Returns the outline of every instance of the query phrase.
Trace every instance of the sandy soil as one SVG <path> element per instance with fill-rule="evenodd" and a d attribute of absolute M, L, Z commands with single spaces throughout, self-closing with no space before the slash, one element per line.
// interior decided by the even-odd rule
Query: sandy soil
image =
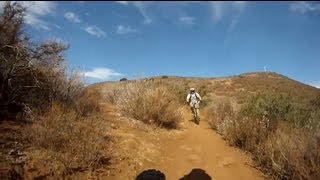
<path fill-rule="evenodd" d="M 189 174 L 196 175 L 206 174 L 206 178 L 210 176 L 213 179 L 221 180 L 244 179 L 248 180 L 253 179 L 262 179 L 266 178 L 263 174 L 252 166 L 252 161 L 249 156 L 240 150 L 230 146 L 223 140 L 221 136 L 212 130 L 209 126 L 204 117 L 198 126 L 190 120 L 187 108 L 185 111 L 185 119 L 182 123 L 181 129 L 177 130 L 159 130 L 158 128 L 149 126 L 132 120 L 118 118 L 118 120 L 113 122 L 114 130 L 113 134 L 117 137 L 116 143 L 118 155 L 123 157 L 114 160 L 114 164 L 109 173 L 108 179 L 133 179 L 142 171 L 148 169 L 157 169 L 163 172 L 168 180 L 173 180 L 180 179 Z"/>

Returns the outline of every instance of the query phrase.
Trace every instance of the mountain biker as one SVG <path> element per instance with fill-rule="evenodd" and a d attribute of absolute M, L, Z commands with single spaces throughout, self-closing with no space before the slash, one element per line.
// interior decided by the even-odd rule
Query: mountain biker
<path fill-rule="evenodd" d="M 195 110 L 196 110 L 199 118 L 200 120 L 199 108 L 199 104 L 201 100 L 201 96 L 195 91 L 195 88 L 190 88 L 190 92 L 187 96 L 187 99 L 186 99 L 189 104 L 191 108 L 191 110 L 193 117 L 195 117 L 195 113 L 196 113 L 195 111 L 194 113 L 193 106 L 195 106 Z"/>

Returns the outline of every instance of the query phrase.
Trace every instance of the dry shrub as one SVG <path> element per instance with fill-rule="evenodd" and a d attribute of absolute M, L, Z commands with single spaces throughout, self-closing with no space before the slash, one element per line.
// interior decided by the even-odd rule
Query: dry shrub
<path fill-rule="evenodd" d="M 235 117 L 235 113 L 231 104 L 230 100 L 226 99 L 225 99 L 223 100 L 222 100 L 209 107 L 207 111 L 208 121 L 211 127 L 219 133 L 221 134 L 225 134 L 226 127 L 230 126 L 227 124 L 232 123 L 232 121 Z"/>
<path fill-rule="evenodd" d="M 320 150 L 319 152 L 320 143 L 319 139 L 315 138 L 315 136 L 310 134 L 306 131 L 302 129 L 291 128 L 287 125 L 283 125 L 278 128 L 274 134 L 271 134 L 269 138 L 258 148 L 256 158 L 260 164 L 272 170 L 272 175 L 278 178 L 285 179 L 320 179 Z"/>
<path fill-rule="evenodd" d="M 235 145 L 243 149 L 253 152 L 268 136 L 270 131 L 271 131 L 269 127 L 270 127 L 268 120 L 254 119 L 237 115 L 228 125 L 225 129 L 224 137 L 227 139 L 230 144 Z"/>
<path fill-rule="evenodd" d="M 218 103 L 216 107 L 212 106 L 208 112 L 210 125 L 221 134 L 231 145 L 235 145 L 247 151 L 251 152 L 259 166 L 276 178 L 285 179 L 319 179 L 320 177 L 320 120 L 320 110 L 319 106 L 315 106 L 315 101 L 312 101 L 312 108 L 293 103 L 291 99 L 281 95 L 277 96 L 270 95 L 258 95 L 250 99 L 244 104 L 239 112 L 234 112 L 230 103 L 226 100 Z"/>
<path fill-rule="evenodd" d="M 116 100 L 119 95 L 120 90 L 121 90 L 125 83 L 127 83 L 127 81 L 123 81 L 117 84 L 108 84 L 108 86 L 104 87 L 103 86 L 101 90 L 102 94 L 102 95 L 105 101 L 110 103 L 112 104 L 116 104 Z"/>
<path fill-rule="evenodd" d="M 223 135 L 223 136 L 231 145 L 235 145 L 250 151 L 255 149 L 257 145 L 264 141 L 268 134 L 270 130 L 270 124 L 268 119 L 266 118 L 259 119 L 255 118 L 250 118 L 243 116 L 239 113 L 235 112 L 231 104 L 230 100 L 226 99 L 223 99 L 214 106 L 212 106 L 209 108 L 207 113 L 210 126 L 219 133 Z"/>
<path fill-rule="evenodd" d="M 44 168 L 42 166 L 46 167 L 51 171 L 46 173 L 57 175 L 59 176 L 74 170 L 83 170 L 96 167 L 103 164 L 104 160 L 108 158 L 108 142 L 109 138 L 106 133 L 107 131 L 105 124 L 101 116 L 92 113 L 89 117 L 83 118 L 79 118 L 76 111 L 72 110 L 66 110 L 59 105 L 55 104 L 52 107 L 50 111 L 39 117 L 39 119 L 25 129 L 23 134 L 26 136 L 26 140 L 31 144 L 32 148 L 37 149 L 31 155 L 32 162 L 37 165 L 36 169 Z M 46 155 L 38 157 L 40 153 Z"/>
<path fill-rule="evenodd" d="M 84 87 L 81 77 L 81 73 L 74 71 L 70 71 L 65 65 L 65 59 L 63 53 L 69 46 L 57 41 L 51 40 L 39 43 L 33 42 L 29 39 L 27 34 L 23 31 L 25 11 L 25 8 L 21 6 L 19 2 L 8 2 L 4 4 L 3 8 L 0 12 L 0 90 L 0 120 L 6 118 L 15 119 L 18 113 L 24 114 L 27 111 L 47 111 L 53 102 L 58 102 L 68 105 L 74 104 L 76 99 L 82 94 Z"/>
<path fill-rule="evenodd" d="M 86 89 L 82 95 L 77 99 L 74 105 L 74 109 L 76 109 L 77 115 L 81 117 L 87 117 L 91 115 L 93 113 L 99 113 L 100 111 L 100 103 L 99 105 L 102 96 L 101 95 L 99 91 L 95 89 Z"/>
<path fill-rule="evenodd" d="M 151 81 L 143 80 L 137 80 L 137 81 L 124 84 L 123 85 L 117 95 L 116 103 L 118 108 L 122 115 L 142 121 L 146 123 L 154 123 L 163 127 L 170 128 L 178 128 L 179 123 L 182 119 L 182 110 L 179 106 L 179 102 L 172 89 L 170 89 L 166 86 L 160 83 Z"/>

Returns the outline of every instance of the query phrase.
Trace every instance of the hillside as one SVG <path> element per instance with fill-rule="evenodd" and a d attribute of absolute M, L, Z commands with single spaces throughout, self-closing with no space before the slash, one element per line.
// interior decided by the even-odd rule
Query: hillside
<path fill-rule="evenodd" d="M 239 127 L 233 127 L 225 123 L 231 120 L 236 124 L 241 122 L 234 113 L 228 114 L 229 110 L 225 108 L 225 104 L 230 100 L 233 109 L 240 109 L 245 102 L 253 95 L 261 93 L 271 92 L 276 95 L 281 94 L 291 95 L 294 104 L 306 106 L 320 94 L 320 90 L 276 73 L 259 73 L 248 73 L 235 76 L 214 78 L 205 78 L 165 76 L 147 78 L 140 82 L 133 80 L 122 82 L 104 82 L 91 85 L 89 89 L 100 91 L 104 99 L 104 104 L 114 104 L 118 108 L 124 105 L 117 106 L 116 98 L 124 99 L 130 94 L 139 98 L 125 100 L 125 109 L 133 108 L 135 112 L 142 111 L 149 113 L 145 108 L 157 111 L 163 107 L 168 106 L 173 103 L 174 107 L 169 107 L 171 113 L 180 111 L 181 106 L 183 116 L 179 126 L 176 130 L 160 130 L 155 126 L 146 126 L 150 123 L 141 119 L 145 114 L 133 118 L 123 117 L 120 111 L 114 110 L 115 114 L 112 122 L 117 139 L 117 154 L 128 159 L 124 161 L 114 160 L 115 166 L 110 166 L 115 170 L 111 173 L 114 178 L 132 178 L 138 173 L 149 168 L 156 168 L 164 171 L 169 179 L 175 179 L 191 175 L 197 166 L 201 172 L 219 179 L 235 179 L 240 175 L 242 179 L 263 179 L 265 175 L 253 168 L 254 165 L 274 179 L 294 177 L 300 178 L 309 177 L 319 166 L 314 166 L 308 170 L 303 169 L 309 167 L 306 163 L 317 161 L 313 159 L 318 155 L 313 146 L 308 147 L 313 149 L 309 160 L 304 160 L 300 154 L 307 153 L 301 150 L 295 154 L 287 153 L 295 150 L 286 138 L 294 140 L 296 136 L 306 130 L 298 128 L 283 134 L 283 131 L 287 131 L 287 125 L 283 126 L 264 124 L 259 120 L 250 119 Z M 199 126 L 190 122 L 189 110 L 184 101 L 190 87 L 195 87 L 203 98 L 201 111 L 203 119 Z M 279 159 L 280 165 L 271 169 L 267 162 L 279 151 L 276 145 L 279 138 L 271 136 L 268 140 L 263 139 L 268 132 L 284 138 L 281 149 L 288 160 L 287 164 L 281 164 L 284 160 Z M 178 97 L 178 102 L 167 102 L 163 102 L 157 91 L 159 85 L 169 88 L 171 93 Z M 250 154 L 243 154 L 243 152 L 228 146 L 222 138 L 232 145 L 237 146 L 251 153 L 255 158 L 255 163 L 251 162 Z M 304 109 L 293 109 L 294 119 L 307 117 Z M 284 101 L 276 101 L 270 100 L 277 116 L 280 111 Z M 134 102 L 142 105 L 140 100 L 147 101 L 147 106 L 140 109 L 128 104 Z M 300 141 L 290 142 L 298 146 L 307 147 L 309 146 Z M 306 176 L 294 173 L 296 171 L 306 171 Z M 236 128 L 228 132 L 220 127 L 227 128 Z M 265 152 L 258 151 L 254 148 L 265 148 Z M 239 145 L 239 140 L 244 142 L 248 145 Z M 219 114 L 221 104 L 223 111 Z M 173 99 L 162 97 L 169 101 Z M 210 129 L 215 129 L 220 135 Z M 120 117 L 124 121 L 117 121 Z M 310 141 L 316 136 L 312 135 Z M 302 158 L 296 163 L 297 158 Z M 273 94 L 271 98 L 277 98 Z M 271 128 L 267 132 L 265 128 Z M 310 177 L 317 177 L 316 174 Z M 222 121 L 222 126 L 218 124 Z M 307 134 L 302 136 L 307 138 Z M 126 169 L 125 171 L 117 170 Z M 158 95 L 154 96 L 154 92 Z M 269 156 L 265 156 L 266 152 Z M 282 165 L 282 168 L 277 167 Z"/>
<path fill-rule="evenodd" d="M 280 93 L 284 93 L 289 94 L 294 97 L 297 102 L 301 103 L 306 103 L 315 98 L 320 93 L 320 89 L 311 86 L 289 78 L 283 75 L 275 73 L 269 72 L 258 72 L 254 73 L 247 73 L 228 77 L 208 78 L 183 77 L 173 76 L 165 76 L 146 78 L 149 80 L 160 80 L 167 85 L 176 87 L 181 95 L 181 100 L 185 100 L 183 98 L 188 91 L 189 87 L 194 87 L 204 96 L 204 100 L 210 101 L 221 98 L 227 97 L 233 100 L 238 104 L 243 104 L 246 99 L 252 95 L 256 93 L 270 92 Z M 96 88 L 104 90 L 108 88 L 122 82 L 103 82 L 90 85 L 89 88 Z"/>
<path fill-rule="evenodd" d="M 233 108 L 240 109 L 250 96 L 259 92 L 270 92 L 290 94 L 298 104 L 306 104 L 320 94 L 320 90 L 276 73 L 248 73 L 235 76 L 214 78 L 205 78 L 165 76 L 147 78 L 142 81 L 133 80 L 121 82 L 103 82 L 90 85 L 86 88 L 86 96 L 82 97 L 81 101 L 94 103 L 80 106 L 83 116 L 77 117 L 74 112 L 63 112 L 61 108 L 55 106 L 44 116 L 40 116 L 41 120 L 30 126 L 5 122 L 1 124 L 1 136 L 6 149 L 2 151 L 0 165 L 4 171 L 0 173 L 3 177 L 48 178 L 97 179 L 133 179 L 142 171 L 148 169 L 158 169 L 165 173 L 168 179 L 188 178 L 194 175 L 210 177 L 214 179 L 261 179 L 270 178 L 281 179 L 317 177 L 317 164 L 313 164 L 319 156 L 314 139 L 318 138 L 317 131 L 310 136 L 301 133 L 310 131 L 305 129 L 288 130 L 287 125 L 271 126 L 252 119 L 228 131 L 222 128 L 228 128 L 228 120 L 237 124 L 242 122 L 226 104 L 229 100 Z M 190 110 L 185 100 L 189 87 L 195 87 L 203 98 L 200 113 L 201 119 L 199 126 L 192 121 Z M 275 168 L 269 163 L 268 158 L 281 151 L 288 160 L 274 159 L 280 163 Z M 41 145 L 29 147 L 25 135 Z M 83 112 L 99 106 L 100 112 L 93 111 L 89 117 Z M 75 158 L 73 152 L 82 157 L 92 157 L 93 160 L 83 158 L 79 160 Z M 307 117 L 304 111 L 297 111 L 299 118 Z M 264 148 L 264 152 L 256 151 L 249 146 Z M 13 140 L 22 144 L 20 148 L 12 144 Z M 97 161 L 94 154 L 98 152 L 103 153 Z M 70 137 L 75 138 L 69 147 L 65 142 L 69 142 Z M 18 156 L 9 152 L 18 148 Z M 244 139 L 247 144 L 243 146 L 238 142 Z M 271 127 L 270 131 L 265 131 L 266 127 Z M 305 155 L 309 155 L 309 159 L 305 159 Z M 319 113 L 312 117 L 318 118 Z M 279 139 L 281 147 L 277 146 Z M 87 166 L 93 162 L 97 164 Z M 272 135 L 263 135 L 270 132 Z M 17 133 L 14 138 L 10 136 Z M 58 158 L 53 161 L 51 157 Z"/>

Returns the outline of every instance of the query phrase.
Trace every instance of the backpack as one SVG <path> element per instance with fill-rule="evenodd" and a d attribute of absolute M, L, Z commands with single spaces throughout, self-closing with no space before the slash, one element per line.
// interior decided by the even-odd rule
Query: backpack
<path fill-rule="evenodd" d="M 196 93 L 191 94 L 190 92 L 189 102 L 190 102 L 194 99 L 195 100 L 199 100 L 200 99 L 198 93 L 194 92 Z"/>

